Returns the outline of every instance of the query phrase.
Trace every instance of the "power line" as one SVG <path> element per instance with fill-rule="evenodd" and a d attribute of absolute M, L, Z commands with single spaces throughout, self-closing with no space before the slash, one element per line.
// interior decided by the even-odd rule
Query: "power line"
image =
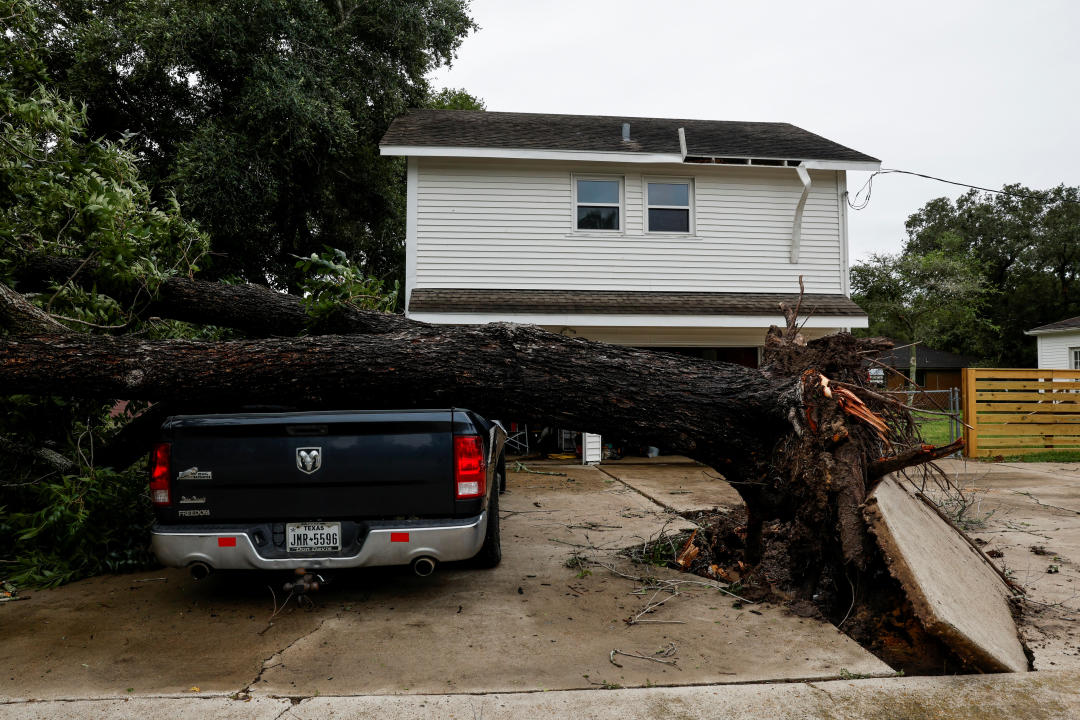
<path fill-rule="evenodd" d="M 916 172 L 897 169 L 882 169 L 871 174 L 859 191 L 853 197 L 848 193 L 847 202 L 850 208 L 857 211 L 864 209 L 868 206 L 872 195 L 874 178 L 879 175 L 894 174 L 900 174 L 913 176 L 971 189 L 1025 199 L 1045 200 L 1047 196 L 984 187 Z M 1080 201 L 1067 198 L 1060 198 L 1061 201 L 1080 204 Z"/>

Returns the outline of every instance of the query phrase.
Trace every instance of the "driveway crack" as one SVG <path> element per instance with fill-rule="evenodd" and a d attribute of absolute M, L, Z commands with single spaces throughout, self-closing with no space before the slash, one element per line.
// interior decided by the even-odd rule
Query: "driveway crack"
<path fill-rule="evenodd" d="M 253 687 L 262 681 L 263 675 L 267 670 L 280 666 L 284 662 L 279 662 L 272 665 L 268 664 L 276 657 L 281 657 L 291 649 L 296 644 L 320 631 L 330 617 L 324 617 L 313 629 L 295 638 L 284 647 L 276 651 L 263 660 L 261 667 L 254 679 L 237 694 L 249 695 Z"/>
<path fill-rule="evenodd" d="M 609 472 L 599 465 L 596 465 L 595 468 L 632 491 L 643 497 L 652 503 L 658 506 L 667 512 L 683 517 L 680 512 L 670 505 L 638 488 L 614 474 Z"/>

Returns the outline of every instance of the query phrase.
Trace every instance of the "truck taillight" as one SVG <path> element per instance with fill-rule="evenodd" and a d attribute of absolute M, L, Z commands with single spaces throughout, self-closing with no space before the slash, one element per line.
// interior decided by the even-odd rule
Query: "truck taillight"
<path fill-rule="evenodd" d="M 482 497 L 486 489 L 486 465 L 483 444 L 479 436 L 454 436 L 454 458 L 456 499 L 464 499 Z"/>
<path fill-rule="evenodd" d="M 166 506 L 171 504 L 170 487 L 171 465 L 171 447 L 169 443 L 157 443 L 153 446 L 150 456 L 150 483 L 151 499 L 154 505 Z"/>

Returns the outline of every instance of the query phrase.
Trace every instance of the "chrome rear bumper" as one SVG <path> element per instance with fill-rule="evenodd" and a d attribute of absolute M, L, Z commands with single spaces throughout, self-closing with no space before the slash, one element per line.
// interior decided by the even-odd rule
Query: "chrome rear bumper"
<path fill-rule="evenodd" d="M 372 566 L 405 565 L 420 557 L 429 557 L 441 562 L 470 559 L 480 551 L 487 528 L 487 511 L 474 517 L 458 520 L 415 522 L 370 521 L 358 552 L 349 556 L 307 554 L 283 557 L 267 557 L 267 553 L 281 555 L 280 550 L 273 553 L 261 552 L 253 541 L 250 525 L 222 526 L 175 525 L 169 526 L 155 525 L 152 531 L 152 547 L 159 561 L 165 566 L 184 567 L 197 563 L 204 563 L 215 569 L 327 569 Z"/>

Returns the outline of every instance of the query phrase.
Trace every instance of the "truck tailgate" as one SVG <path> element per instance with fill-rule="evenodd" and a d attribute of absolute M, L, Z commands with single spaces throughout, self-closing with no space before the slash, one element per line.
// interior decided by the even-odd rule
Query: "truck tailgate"
<path fill-rule="evenodd" d="M 255 414 L 174 417 L 162 428 L 172 445 L 172 512 L 179 521 L 300 520 L 410 516 L 449 516 L 454 510 L 452 411 L 394 411 L 386 412 Z"/>

